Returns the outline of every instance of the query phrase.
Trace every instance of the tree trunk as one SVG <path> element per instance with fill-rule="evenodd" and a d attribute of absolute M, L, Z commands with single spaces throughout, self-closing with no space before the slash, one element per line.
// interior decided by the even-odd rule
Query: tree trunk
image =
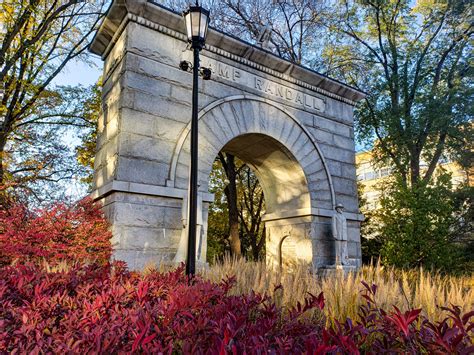
<path fill-rule="evenodd" d="M 241 256 L 241 243 L 239 235 L 239 218 L 237 202 L 237 193 L 236 176 L 237 174 L 235 164 L 235 158 L 233 155 L 225 153 L 219 153 L 219 157 L 222 163 L 229 182 L 224 190 L 227 199 L 229 215 L 229 236 L 232 255 Z"/>
<path fill-rule="evenodd" d="M 254 252 L 256 262 L 258 260 L 262 249 L 265 244 L 266 234 L 266 229 L 265 224 L 262 231 L 261 239 L 256 246 Z"/>
<path fill-rule="evenodd" d="M 414 146 L 413 148 L 412 146 L 409 152 L 410 156 L 410 164 L 409 171 L 411 187 L 413 188 L 419 184 L 420 180 L 420 151 L 418 147 Z"/>
<path fill-rule="evenodd" d="M 0 208 L 5 208 L 8 202 L 8 201 L 5 188 L 6 188 L 6 178 L 4 162 L 4 154 L 5 156 L 4 150 L 5 152 L 6 139 L 3 134 L 0 137 Z"/>
<path fill-rule="evenodd" d="M 259 257 L 259 254 L 260 250 L 258 249 L 257 240 L 257 236 L 254 234 L 253 233 L 251 237 L 252 243 L 252 247 L 253 257 L 254 261 L 258 261 Z"/>

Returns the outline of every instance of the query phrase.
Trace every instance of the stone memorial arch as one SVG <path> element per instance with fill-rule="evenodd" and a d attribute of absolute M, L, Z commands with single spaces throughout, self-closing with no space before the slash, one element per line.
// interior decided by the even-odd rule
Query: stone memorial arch
<path fill-rule="evenodd" d="M 277 57 L 263 49 L 210 28 L 205 48 L 201 53 L 201 65 L 212 68 L 212 80 L 199 82 L 199 181 L 202 200 L 202 233 L 200 241 L 200 260 L 205 260 L 206 246 L 207 210 L 214 197 L 207 190 L 213 162 L 220 151 L 232 153 L 247 163 L 253 170 L 262 185 L 266 202 L 266 260 L 269 265 L 307 263 L 316 268 L 329 267 L 335 263 L 335 241 L 331 233 L 331 220 L 336 204 L 344 204 L 347 227 L 349 263 L 355 268 L 361 264 L 360 235 L 360 220 L 357 197 L 353 123 L 353 106 L 364 94 L 342 83 Z M 184 22 L 181 16 L 150 1 L 142 0 L 115 0 L 89 48 L 92 52 L 101 56 L 104 61 L 102 114 L 100 118 L 95 167 L 93 197 L 103 203 L 105 213 L 112 225 L 114 258 L 126 261 L 131 268 L 139 269 L 150 263 L 171 262 L 175 256 L 182 233 L 182 209 L 187 190 L 190 159 L 190 133 L 192 75 L 177 68 L 180 60 L 191 60 L 191 51 L 187 50 Z"/>

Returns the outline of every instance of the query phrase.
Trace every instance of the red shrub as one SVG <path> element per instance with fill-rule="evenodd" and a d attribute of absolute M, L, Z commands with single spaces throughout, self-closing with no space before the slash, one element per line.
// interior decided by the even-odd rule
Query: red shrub
<path fill-rule="evenodd" d="M 71 207 L 64 204 L 57 204 L 49 209 L 34 211 L 30 211 L 23 205 L 14 205 L 6 210 L 0 210 L 0 265 L 10 264 L 14 259 L 23 262 L 27 260 L 36 261 L 44 259 L 53 264 L 62 260 L 90 260 L 102 262 L 108 262 L 111 251 L 110 239 L 111 235 L 108 229 L 108 225 L 100 210 L 100 206 L 88 199 L 84 199 Z"/>
<path fill-rule="evenodd" d="M 472 314 L 460 315 L 457 308 L 448 309 L 451 319 L 435 324 L 421 318 L 417 311 L 387 313 L 374 304 L 375 288 L 367 286 L 366 297 L 373 299 L 360 309 L 362 322 L 354 323 L 348 319 L 343 324 L 336 321 L 334 327 L 324 328 L 325 321 L 320 310 L 324 305 L 324 295 L 309 296 L 305 303 L 287 311 L 279 308 L 268 298 L 254 293 L 242 296 L 228 295 L 233 282 L 229 280 L 214 284 L 197 277 L 189 284 L 181 269 L 165 274 L 156 272 L 146 275 L 130 272 L 120 263 L 103 266 L 78 266 L 64 273 L 47 273 L 34 264 L 0 268 L 0 353 L 15 351 L 19 353 L 130 353 L 207 353 L 211 354 L 274 353 L 368 353 L 468 353 L 473 351 L 469 336 L 473 334 Z"/>

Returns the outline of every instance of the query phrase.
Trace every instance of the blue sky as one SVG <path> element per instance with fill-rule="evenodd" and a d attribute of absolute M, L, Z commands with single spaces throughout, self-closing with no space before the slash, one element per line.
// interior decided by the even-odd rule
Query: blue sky
<path fill-rule="evenodd" d="M 54 79 L 53 83 L 57 85 L 69 85 L 74 86 L 80 84 L 84 86 L 88 86 L 96 83 L 98 79 L 102 72 L 103 63 L 99 57 L 90 55 L 92 56 L 89 57 L 92 62 L 92 65 L 87 64 L 83 61 L 73 61 L 68 63 L 60 74 Z"/>
<path fill-rule="evenodd" d="M 95 84 L 102 73 L 103 64 L 99 57 L 91 55 L 88 59 L 92 61 L 92 65 L 80 60 L 69 62 L 58 76 L 53 81 L 53 85 L 60 85 L 73 86 L 80 85 L 87 86 Z M 74 200 L 76 200 L 84 196 L 88 193 L 86 186 L 77 179 L 73 179 L 64 185 L 66 196 Z M 62 141 L 73 149 L 80 143 L 75 131 L 71 130 L 66 133 L 62 138 Z"/>

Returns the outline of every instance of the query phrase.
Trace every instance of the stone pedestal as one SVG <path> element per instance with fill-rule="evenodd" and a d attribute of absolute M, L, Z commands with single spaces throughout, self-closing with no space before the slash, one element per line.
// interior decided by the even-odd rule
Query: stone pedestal
<path fill-rule="evenodd" d="M 349 274 L 358 270 L 358 267 L 354 265 L 326 265 L 317 269 L 317 275 L 320 277 L 333 277 L 339 275 L 347 276 Z"/>

